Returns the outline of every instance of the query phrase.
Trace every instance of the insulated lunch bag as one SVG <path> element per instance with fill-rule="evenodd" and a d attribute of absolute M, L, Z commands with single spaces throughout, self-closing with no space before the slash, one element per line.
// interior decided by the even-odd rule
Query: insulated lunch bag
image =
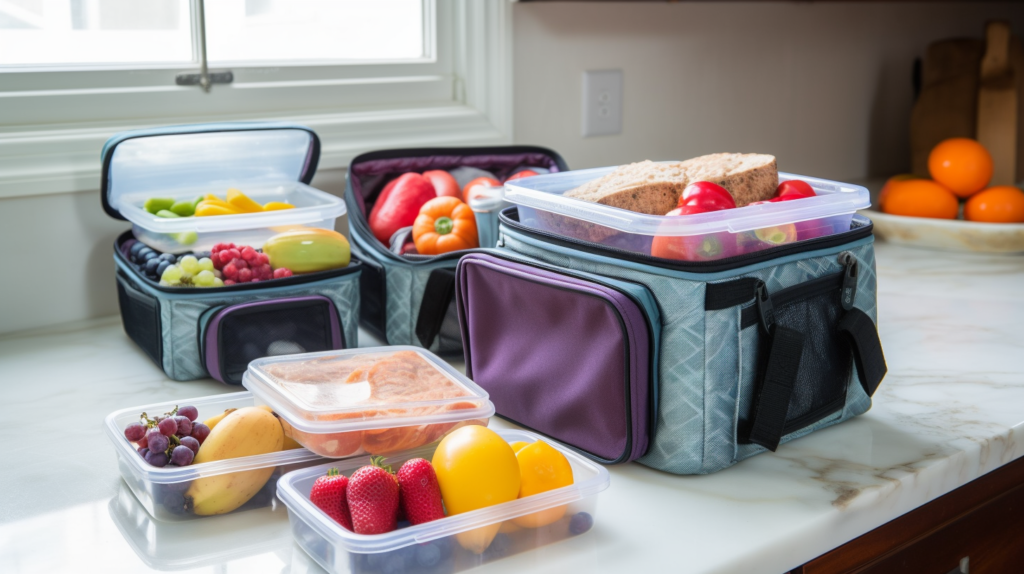
<path fill-rule="evenodd" d="M 465 256 L 457 268 L 457 290 L 467 375 L 488 391 L 500 417 L 548 435 L 603 463 L 637 462 L 676 474 L 710 473 L 801 436 L 865 412 L 886 369 L 876 329 L 876 280 L 871 221 L 854 215 L 849 230 L 713 261 L 673 261 L 524 226 L 515 207 L 501 212 L 498 246 Z"/>
<path fill-rule="evenodd" d="M 278 123 L 227 123 L 170 127 L 119 133 L 109 140 L 103 151 L 102 199 L 105 211 L 113 217 L 130 221 L 134 227 L 117 238 L 114 245 L 118 299 L 125 332 L 172 380 L 190 380 L 210 376 L 227 384 L 239 384 L 250 361 L 267 356 L 357 347 L 360 261 L 354 259 L 344 268 L 299 274 L 284 278 L 216 287 L 190 287 L 163 285 L 130 260 L 131 248 L 141 242 L 158 252 L 180 255 L 191 252 L 202 258 L 214 244 L 229 242 L 259 248 L 268 237 L 302 226 L 333 229 L 336 218 L 345 212 L 343 200 L 308 186 L 317 165 L 319 142 L 314 132 L 302 126 Z M 211 192 L 221 197 L 229 187 L 238 188 L 260 204 L 275 200 L 293 205 L 292 209 L 206 217 L 159 217 L 142 208 L 148 198 L 191 199 Z"/>
<path fill-rule="evenodd" d="M 393 245 L 385 245 L 374 237 L 368 223 L 368 216 L 379 194 L 386 184 L 404 173 L 432 170 L 448 170 L 462 187 L 479 175 L 488 174 L 501 180 L 526 167 L 542 173 L 564 172 L 568 168 L 559 154 L 545 148 L 530 146 L 405 149 L 370 152 L 356 157 L 349 166 L 345 197 L 348 209 L 353 251 L 364 264 L 360 279 L 361 305 L 360 322 L 364 329 L 391 345 L 417 345 L 442 354 L 460 352 L 463 346 L 454 300 L 454 272 L 458 260 L 469 251 L 461 251 L 431 256 L 399 253 L 403 239 L 392 238 Z M 493 245 L 497 229 L 497 210 L 489 212 L 479 210 L 470 202 L 476 214 L 481 246 Z"/>

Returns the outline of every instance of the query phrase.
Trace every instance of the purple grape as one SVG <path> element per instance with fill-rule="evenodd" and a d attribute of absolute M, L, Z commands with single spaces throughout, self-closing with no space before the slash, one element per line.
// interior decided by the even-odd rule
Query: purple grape
<path fill-rule="evenodd" d="M 146 460 L 151 466 L 158 467 L 162 467 L 166 466 L 168 462 L 168 458 L 166 454 L 162 452 L 156 452 L 150 451 L 146 456 Z"/>
<path fill-rule="evenodd" d="M 195 438 L 201 445 L 209 435 L 211 430 L 208 426 L 202 423 L 195 423 L 192 428 L 191 437 Z"/>
<path fill-rule="evenodd" d="M 188 446 L 180 445 L 175 447 L 172 451 L 170 459 L 172 463 L 181 466 L 187 466 L 192 463 L 195 453 Z"/>
<path fill-rule="evenodd" d="M 162 453 L 169 447 L 169 438 L 156 429 L 153 429 L 148 432 L 146 436 L 148 443 L 147 445 L 151 452 L 157 452 Z"/>
<path fill-rule="evenodd" d="M 196 407 L 190 405 L 186 405 L 178 408 L 177 413 L 178 415 L 186 417 L 191 421 L 195 421 L 198 417 L 198 411 Z"/>
<path fill-rule="evenodd" d="M 158 423 L 159 432 L 168 437 L 176 433 L 178 429 L 178 423 L 174 418 L 170 417 L 162 420 Z"/>
<path fill-rule="evenodd" d="M 147 427 L 139 422 L 135 422 L 130 424 L 125 428 L 124 433 L 127 439 L 131 442 L 138 442 L 146 433 Z"/>
<path fill-rule="evenodd" d="M 198 454 L 200 446 L 199 442 L 196 438 L 189 436 L 180 439 L 181 445 L 185 446 L 192 450 L 194 454 Z"/>
<path fill-rule="evenodd" d="M 137 451 L 140 455 L 141 457 L 145 459 L 147 454 L 151 451 L 146 447 L 140 447 Z"/>
<path fill-rule="evenodd" d="M 180 437 L 186 437 L 190 435 L 192 430 L 192 421 L 187 418 L 188 417 L 178 415 L 173 418 L 177 425 L 175 434 L 176 434 Z"/>
<path fill-rule="evenodd" d="M 593 518 L 589 513 L 581 512 L 573 516 L 570 520 L 569 529 L 570 533 L 577 535 L 587 532 L 593 525 Z"/>

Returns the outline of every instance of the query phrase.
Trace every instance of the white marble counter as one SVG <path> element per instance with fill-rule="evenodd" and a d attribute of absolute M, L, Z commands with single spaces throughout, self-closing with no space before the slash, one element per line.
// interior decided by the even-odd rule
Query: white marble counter
<path fill-rule="evenodd" d="M 477 572 L 660 571 L 780 574 L 1024 454 L 1024 258 L 946 254 L 878 244 L 880 326 L 889 372 L 869 413 L 850 422 L 814 434 L 710 476 L 677 477 L 634 464 L 612 467 L 612 487 L 600 497 L 596 527 L 587 535 L 494 563 Z M 113 451 L 101 429 L 102 418 L 112 410 L 164 400 L 177 400 L 235 390 L 211 381 L 180 383 L 167 380 L 124 335 L 117 317 L 0 339 L 0 573 L 102 572 L 111 574 L 166 570 L 205 572 L 321 572 L 291 541 L 284 511 L 263 510 L 179 524 L 159 523 L 149 518 L 119 480 Z"/>

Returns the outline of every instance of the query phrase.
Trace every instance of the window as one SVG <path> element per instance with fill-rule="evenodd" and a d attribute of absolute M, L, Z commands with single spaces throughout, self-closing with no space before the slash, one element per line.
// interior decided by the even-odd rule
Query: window
<path fill-rule="evenodd" d="M 0 0 L 0 197 L 93 189 L 98 186 L 98 154 L 104 140 L 115 132 L 136 127 L 211 121 L 282 119 L 304 123 L 318 132 L 323 142 L 321 168 L 343 167 L 355 155 L 368 149 L 422 145 L 492 144 L 510 141 L 510 8 L 508 0 L 207 0 L 68 0 Z M 213 79 L 230 77 L 230 83 L 214 83 L 207 92 L 195 85 L 185 85 L 179 77 L 197 77 L 201 69 L 204 38 L 208 67 Z"/>

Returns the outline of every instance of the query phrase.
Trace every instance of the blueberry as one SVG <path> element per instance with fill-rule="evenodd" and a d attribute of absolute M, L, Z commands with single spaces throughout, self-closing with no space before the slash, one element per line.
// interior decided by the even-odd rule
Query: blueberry
<path fill-rule="evenodd" d="M 162 261 L 157 258 L 152 258 L 146 261 L 145 267 L 146 273 L 151 274 L 155 273 L 158 267 Z"/>
<path fill-rule="evenodd" d="M 159 256 L 159 258 L 163 261 L 165 261 L 169 263 L 173 263 L 177 260 L 176 259 L 175 255 L 171 253 L 164 253 Z"/>
<path fill-rule="evenodd" d="M 589 513 L 581 512 L 573 516 L 570 521 L 569 528 L 570 533 L 577 535 L 585 533 L 593 527 L 593 518 Z"/>
<path fill-rule="evenodd" d="M 137 240 L 129 249 L 130 258 L 134 260 L 138 255 L 141 250 L 145 247 L 145 244 Z"/>
<path fill-rule="evenodd" d="M 193 252 L 193 255 L 198 259 L 206 258 L 210 258 L 211 256 L 211 251 L 196 251 L 198 252 Z"/>
<path fill-rule="evenodd" d="M 150 260 L 158 257 L 158 254 L 154 251 L 150 249 L 149 251 L 144 250 L 140 252 L 138 259 L 143 262 L 147 262 Z"/>
<path fill-rule="evenodd" d="M 428 544 L 419 545 L 416 549 L 416 561 L 419 566 L 425 568 L 430 568 L 441 562 L 441 549 L 436 545 L 432 543 L 426 543 Z"/>
<path fill-rule="evenodd" d="M 172 264 L 163 259 L 157 267 L 155 274 L 159 277 L 163 275 L 163 272 Z"/>
<path fill-rule="evenodd" d="M 183 514 L 185 510 L 185 502 L 183 494 L 171 489 L 169 489 L 164 492 L 163 505 L 167 510 L 174 514 Z"/>
<path fill-rule="evenodd" d="M 509 554 L 511 547 L 511 540 L 505 533 L 498 533 L 493 540 L 490 545 L 485 551 L 483 555 L 485 560 L 489 561 L 501 558 Z"/>

